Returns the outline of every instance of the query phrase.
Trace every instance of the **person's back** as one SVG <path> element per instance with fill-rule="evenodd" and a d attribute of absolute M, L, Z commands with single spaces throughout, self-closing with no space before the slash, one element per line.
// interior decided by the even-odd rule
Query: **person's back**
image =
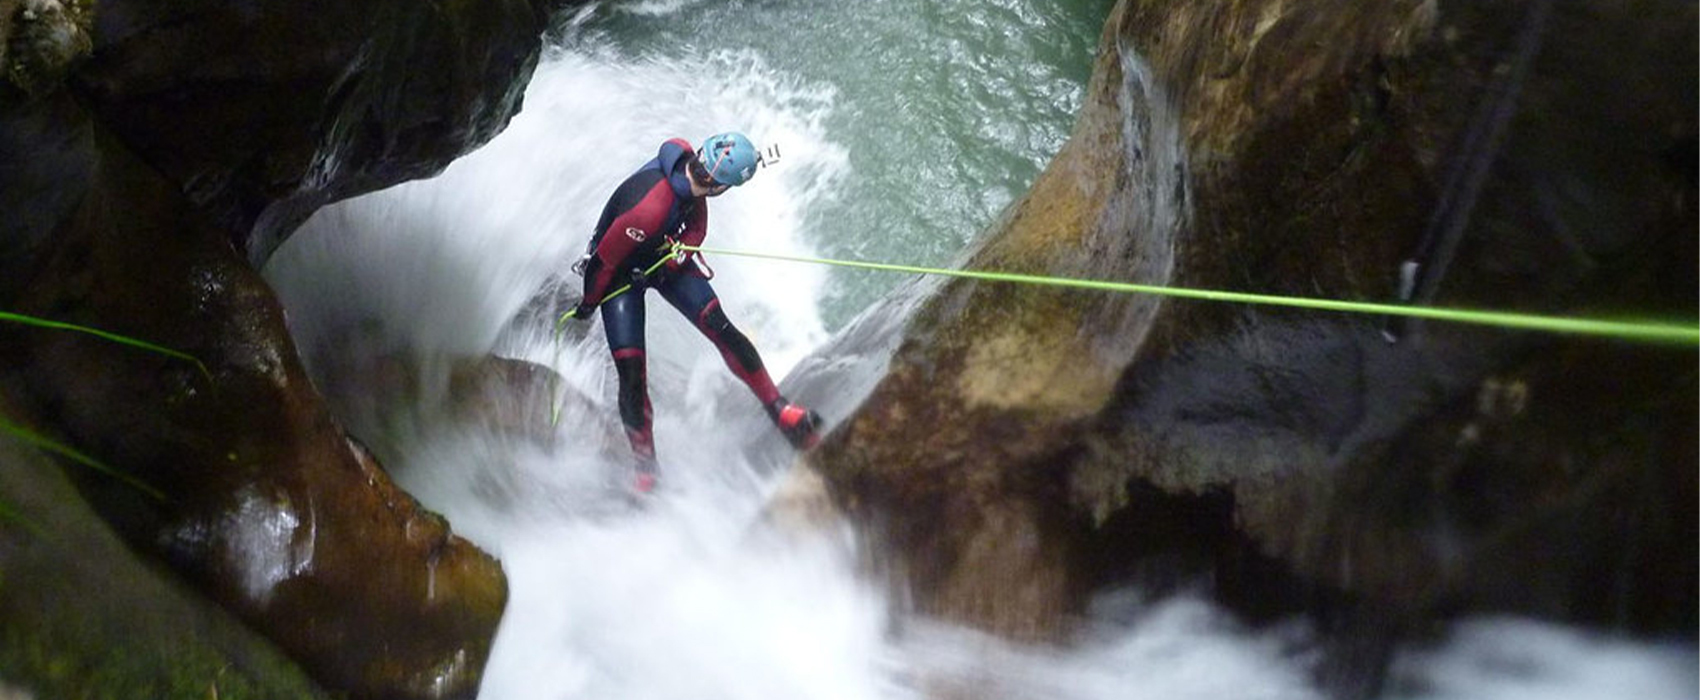
<path fill-rule="evenodd" d="M 593 304 L 603 299 L 609 291 L 633 282 L 631 271 L 649 269 L 668 253 L 668 241 L 679 239 L 687 223 L 696 220 L 696 228 L 706 231 L 706 203 L 693 195 L 689 183 L 688 164 L 693 155 L 686 141 L 670 138 L 659 149 L 657 155 L 626 178 L 609 198 L 594 230 L 587 261 L 581 274 L 585 276 L 585 302 Z"/>

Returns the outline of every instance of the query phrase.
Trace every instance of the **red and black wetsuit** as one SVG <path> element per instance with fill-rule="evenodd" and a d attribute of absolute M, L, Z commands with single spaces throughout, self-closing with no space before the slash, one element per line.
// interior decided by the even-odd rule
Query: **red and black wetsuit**
<path fill-rule="evenodd" d="M 681 139 L 670 139 L 662 145 L 657 156 L 642 166 L 619 186 L 607 202 L 596 226 L 592 241 L 593 254 L 585 269 L 584 303 L 595 306 L 610 292 L 636 280 L 634 274 L 653 266 L 666 253 L 668 239 L 676 239 L 688 245 L 700 245 L 707 233 L 707 204 L 693 196 L 686 170 L 692 152 L 689 143 Z"/>
<path fill-rule="evenodd" d="M 718 347 L 728 367 L 747 385 L 764 407 L 774 406 L 781 398 L 752 343 L 728 321 L 708 280 L 694 259 L 670 262 L 645 280 L 641 274 L 667 255 L 669 237 L 691 246 L 700 245 L 707 233 L 707 200 L 693 196 L 686 170 L 693 154 L 689 142 L 674 138 L 661 145 L 658 156 L 642 166 L 617 188 L 605 207 L 592 240 L 593 253 L 584 270 L 586 305 L 600 302 L 605 331 L 618 373 L 620 415 L 641 466 L 654 467 L 652 416 L 647 390 L 644 342 L 644 290 L 654 288 Z M 609 294 L 629 283 L 632 290 L 609 299 Z"/>

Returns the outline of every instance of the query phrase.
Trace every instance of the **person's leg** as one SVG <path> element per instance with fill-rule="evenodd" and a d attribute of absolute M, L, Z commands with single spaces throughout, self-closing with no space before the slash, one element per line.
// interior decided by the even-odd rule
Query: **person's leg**
<path fill-rule="evenodd" d="M 642 291 L 635 291 L 614 298 L 604 303 L 601 308 L 605 332 L 617 372 L 619 413 L 636 460 L 638 475 L 638 489 L 646 491 L 653 486 L 657 468 L 652 429 L 652 411 L 647 390 L 644 326 L 645 314 Z"/>
<path fill-rule="evenodd" d="M 726 318 L 716 294 L 706 279 L 688 274 L 681 274 L 669 279 L 660 289 L 665 299 L 692 322 L 719 350 L 726 365 L 752 392 L 764 406 L 779 398 L 779 393 L 753 344 Z"/>
<path fill-rule="evenodd" d="M 689 273 L 671 277 L 660 289 L 665 299 L 692 322 L 719 350 L 726 365 L 752 392 L 779 428 L 793 444 L 800 448 L 814 445 L 819 419 L 813 412 L 793 404 L 781 396 L 765 367 L 753 343 L 726 318 L 716 294 L 707 280 Z"/>

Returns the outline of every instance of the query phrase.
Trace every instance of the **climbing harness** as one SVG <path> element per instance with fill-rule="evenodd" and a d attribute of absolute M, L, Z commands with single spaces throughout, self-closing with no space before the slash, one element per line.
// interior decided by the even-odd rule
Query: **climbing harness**
<path fill-rule="evenodd" d="M 677 260 L 682 262 L 686 253 L 692 251 L 674 239 L 669 239 L 666 247 L 667 253 L 660 258 L 657 262 L 641 272 L 640 277 L 647 278 L 670 261 Z M 557 320 L 555 328 L 557 342 L 567 321 L 575 316 L 577 307 L 562 314 Z M 629 283 L 618 288 L 604 297 L 601 303 L 605 303 L 623 294 L 631 289 L 634 285 Z"/>
<path fill-rule="evenodd" d="M 689 251 L 678 240 L 669 238 L 666 247 L 666 254 L 648 268 L 641 271 L 639 277 L 647 278 L 669 262 L 674 260 L 683 261 Z M 556 321 L 553 336 L 553 343 L 555 354 L 553 365 L 558 367 L 561 361 L 562 345 L 561 340 L 567 321 L 575 317 L 577 310 L 576 306 L 562 314 Z M 557 400 L 551 402 L 551 425 L 558 425 L 564 396 Z M 614 290 L 604 297 L 599 304 L 607 302 L 631 290 L 635 283 L 629 283 Z M 552 393 L 559 394 L 559 374 L 551 379 Z"/>

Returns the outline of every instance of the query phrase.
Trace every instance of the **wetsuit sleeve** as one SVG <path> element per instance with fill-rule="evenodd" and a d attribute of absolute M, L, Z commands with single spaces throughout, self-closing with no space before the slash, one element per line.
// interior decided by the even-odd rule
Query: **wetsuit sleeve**
<path fill-rule="evenodd" d="M 602 234 L 586 273 L 583 304 L 598 305 L 609 291 L 614 281 L 622 273 L 625 262 L 650 236 L 656 235 L 666 219 L 673 197 L 670 186 L 663 180 L 649 190 L 636 205 L 616 216 Z"/>

